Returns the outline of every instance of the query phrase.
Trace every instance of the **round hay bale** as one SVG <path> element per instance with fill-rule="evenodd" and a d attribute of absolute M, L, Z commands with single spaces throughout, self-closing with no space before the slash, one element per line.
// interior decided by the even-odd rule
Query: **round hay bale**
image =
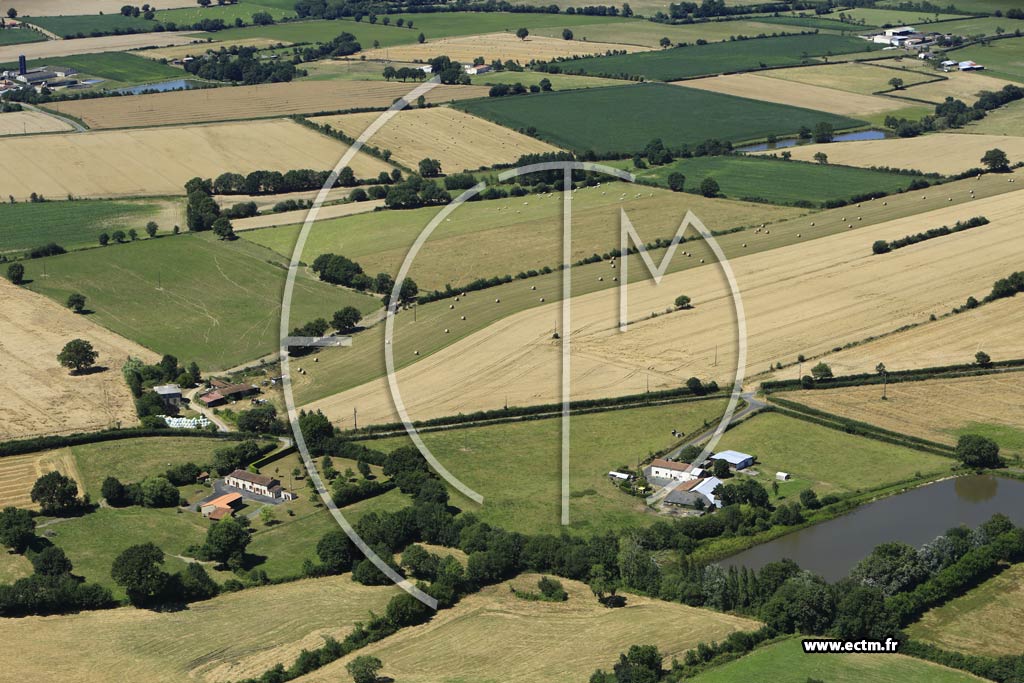
<path fill-rule="evenodd" d="M 461 316 L 461 320 L 465 321 L 467 316 L 463 315 Z"/>
<path fill-rule="evenodd" d="M 500 298 L 496 298 L 495 301 L 495 303 L 500 303 Z"/>

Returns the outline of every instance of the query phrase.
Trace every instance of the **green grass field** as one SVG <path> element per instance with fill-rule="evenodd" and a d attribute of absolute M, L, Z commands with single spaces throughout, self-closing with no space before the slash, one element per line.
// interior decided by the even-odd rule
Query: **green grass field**
<path fill-rule="evenodd" d="M 891 27 L 908 25 L 917 28 L 932 23 L 966 17 L 953 13 L 938 13 L 922 11 L 861 7 L 850 8 L 843 12 L 855 21 L 864 21 L 867 26 L 886 27 Z M 920 30 L 927 30 L 946 31 L 943 25 Z"/>
<path fill-rule="evenodd" d="M 929 642 L 945 649 L 958 651 L 966 654 L 996 657 L 1004 655 L 1019 655 L 1021 651 L 1018 626 L 1024 616 L 1024 564 L 1016 564 L 961 596 L 925 613 L 919 621 L 911 625 L 906 631 L 915 639 Z"/>
<path fill-rule="evenodd" d="M 694 145 L 712 138 L 737 142 L 796 132 L 803 124 L 811 127 L 824 120 L 838 129 L 857 127 L 863 122 L 833 114 L 664 84 L 632 84 L 614 87 L 535 95 L 469 100 L 455 104 L 458 108 L 517 130 L 535 128 L 539 137 L 555 145 L 578 151 L 592 150 L 600 154 L 640 151 L 652 139 L 660 137 L 668 147 Z M 637 116 L 642 112 L 644 126 L 636 126 Z M 687 113 L 692 114 L 682 126 L 679 118 Z"/>
<path fill-rule="evenodd" d="M 95 321 L 158 352 L 174 354 L 184 362 L 195 360 L 204 370 L 223 369 L 276 351 L 279 344 L 279 311 L 286 272 L 281 259 L 271 252 L 242 240 L 226 243 L 207 235 L 183 235 L 111 246 L 26 262 L 26 277 L 33 280 L 29 287 L 63 303 L 71 292 L 86 294 Z M 334 311 L 351 304 L 366 313 L 380 306 L 378 299 L 321 283 L 303 270 L 298 274 L 291 321 L 298 326 L 318 317 L 330 318 Z M 47 278 L 40 277 L 45 263 Z"/>
<path fill-rule="evenodd" d="M 972 422 L 953 431 L 956 436 L 969 435 L 979 435 L 996 441 L 1003 451 L 1002 455 L 1008 455 L 1012 452 L 1024 453 L 1024 429 L 1005 425 L 976 422 Z"/>
<path fill-rule="evenodd" d="M 954 0 L 947 4 L 954 7 L 954 9 L 960 12 L 972 12 L 991 13 L 998 10 L 1005 13 L 1007 10 L 1020 7 L 1018 0 Z M 886 7 L 896 7 L 903 4 L 904 0 L 878 0 L 877 6 L 881 8 Z"/>
<path fill-rule="evenodd" d="M 986 74 L 1024 83 L 1024 38 L 1010 38 L 993 41 L 987 46 L 978 45 L 949 52 L 949 59 L 970 59 L 984 65 Z M 1002 26 L 1019 24 L 1024 31 L 1024 21 L 988 18 L 979 21 L 1002 22 Z M 991 114 L 1000 114 L 1001 110 L 997 110 Z M 995 31 L 990 31 L 990 36 Z"/>
<path fill-rule="evenodd" d="M 743 683 L 749 681 L 770 681 L 774 683 L 806 683 L 812 679 L 832 683 L 972 683 L 980 680 L 966 673 L 902 655 L 846 654 L 821 655 L 813 656 L 804 654 L 800 639 L 794 638 L 760 648 L 741 658 L 709 670 L 692 679 L 696 683 Z"/>
<path fill-rule="evenodd" d="M 869 24 L 856 24 L 839 20 L 837 12 L 830 15 L 817 16 L 812 13 L 798 15 L 789 15 L 757 17 L 755 21 L 792 27 L 794 31 L 799 28 L 806 28 L 830 31 L 852 33 L 860 33 L 873 27 Z"/>
<path fill-rule="evenodd" d="M 106 200 L 84 201 L 50 201 L 39 203 L 0 204 L 0 253 L 20 251 L 55 241 L 66 249 L 96 245 L 98 236 L 102 232 L 135 227 L 142 236 L 145 224 L 159 215 L 161 207 L 160 203 L 141 201 L 110 201 Z M 171 226 L 162 226 L 166 230 Z"/>
<path fill-rule="evenodd" d="M 256 38 L 264 38 L 285 43 L 304 43 L 327 42 L 344 32 L 353 33 L 364 50 L 372 48 L 373 42 L 378 41 L 382 47 L 416 42 L 419 31 L 383 25 L 379 22 L 372 25 L 366 20 L 359 22 L 351 20 L 308 20 L 264 26 L 248 26 L 240 28 L 232 28 L 212 34 L 207 33 L 197 34 L 206 37 L 213 36 L 219 41 L 229 43 L 236 40 Z"/>
<path fill-rule="evenodd" d="M 674 44 L 680 43 L 695 44 L 698 39 L 710 42 L 727 41 L 736 36 L 752 37 L 777 33 L 798 33 L 808 26 L 793 24 L 789 25 L 784 21 L 764 21 L 769 17 L 753 17 L 749 19 L 697 21 L 693 23 L 676 25 L 630 20 L 585 24 L 571 27 L 575 40 L 583 40 L 660 47 L 660 39 L 665 36 Z M 562 27 L 537 28 L 533 34 L 562 38 Z M 825 21 L 830 25 L 839 23 L 834 21 Z M 812 26 L 810 28 L 828 28 Z"/>
<path fill-rule="evenodd" d="M 784 66 L 819 61 L 816 57 L 868 51 L 873 49 L 872 45 L 857 37 L 825 34 L 790 36 L 684 47 L 659 51 L 580 59 L 560 64 L 563 71 L 590 75 L 641 76 L 650 80 L 676 80 L 719 73 L 753 70 L 770 66 Z"/>
<path fill-rule="evenodd" d="M 166 24 L 172 22 L 179 26 L 189 26 L 206 19 L 223 19 L 227 25 L 233 25 L 236 18 L 240 18 L 246 23 L 250 23 L 255 12 L 266 12 L 270 14 L 277 20 L 286 17 L 295 17 L 294 4 L 287 6 L 282 3 L 272 0 L 268 2 L 251 2 L 247 0 L 232 5 L 218 5 L 215 1 L 210 7 L 204 8 L 200 7 L 193 3 L 193 7 L 185 7 L 159 10 L 156 14 L 156 19 Z"/>
<path fill-rule="evenodd" d="M 135 85 L 179 78 L 183 77 L 184 71 L 158 62 L 131 54 L 119 52 L 100 53 L 64 56 L 58 58 L 28 61 L 28 69 L 53 64 L 71 67 L 79 72 L 76 78 L 81 79 L 86 76 L 91 76 L 104 79 L 105 83 L 99 84 L 105 88 Z M 0 64 L 0 68 L 17 68 L 16 63 Z"/>
<path fill-rule="evenodd" d="M 9 30 L 0 30 L 0 46 L 5 45 L 11 45 L 45 41 L 46 37 L 35 31 L 28 29 L 11 29 Z"/>
<path fill-rule="evenodd" d="M 485 499 L 482 507 L 455 493 L 451 503 L 503 528 L 528 533 L 557 533 L 564 528 L 560 523 L 560 455 L 561 419 L 554 418 L 465 429 L 455 429 L 422 434 L 423 440 L 442 464 Z M 720 418 L 727 402 L 722 398 L 667 405 L 572 416 L 572 439 L 570 459 L 570 530 L 588 534 L 620 530 L 655 521 L 657 516 L 649 514 L 643 499 L 624 494 L 608 481 L 607 471 L 622 466 L 636 467 L 637 460 L 673 444 L 672 428 L 688 433 Z M 405 437 L 366 442 L 369 447 L 388 452 L 409 442 Z"/>
<path fill-rule="evenodd" d="M 504 71 L 486 73 L 474 78 L 472 84 L 477 85 L 512 84 L 521 83 L 526 86 L 538 84 L 546 77 L 551 83 L 554 91 L 622 85 L 620 80 L 561 74 L 547 74 L 540 72 L 528 71 L 520 72 Z"/>
<path fill-rule="evenodd" d="M 157 25 L 156 20 L 148 20 L 141 17 L 127 17 L 120 14 L 95 14 L 91 15 L 80 15 L 33 17 L 29 21 L 33 24 L 64 38 L 87 37 L 94 35 L 102 35 L 120 32 L 145 32 L 152 31 Z"/>
<path fill-rule="evenodd" d="M 950 469 L 954 460 L 842 432 L 801 420 L 774 413 L 767 413 L 755 417 L 728 431 L 721 439 L 717 450 L 731 449 L 754 455 L 757 459 L 754 469 L 758 472 L 757 479 L 770 490 L 777 471 L 791 473 L 793 479 L 780 485 L 779 496 L 793 497 L 804 488 L 812 488 L 820 495 L 831 493 L 847 493 L 868 490 L 913 477 L 918 473 L 924 475 L 937 474 Z"/>
<path fill-rule="evenodd" d="M 940 23 L 931 27 L 932 29 L 945 32 L 950 32 L 968 37 L 975 37 L 982 36 L 995 37 L 1001 34 L 1012 34 L 1017 30 L 1024 31 L 1024 21 L 1001 17 L 974 17 L 953 21 Z M 982 54 L 986 54 L 987 46 L 977 45 Z M 961 57 L 951 56 L 950 59 L 970 59 L 970 57 Z M 994 41 L 991 45 L 997 45 L 1003 41 Z M 975 57 L 974 61 L 985 63 Z"/>
<path fill-rule="evenodd" d="M 913 179 L 907 176 L 853 167 L 790 162 L 758 157 L 730 156 L 683 158 L 665 166 L 638 171 L 639 177 L 653 180 L 666 187 L 669 174 L 679 172 L 686 177 L 686 189 L 695 191 L 705 177 L 712 177 L 718 182 L 724 195 L 736 199 L 755 198 L 776 203 L 789 204 L 801 200 L 820 202 L 830 199 L 846 199 L 855 195 L 875 191 L 895 192 L 904 189 Z"/>

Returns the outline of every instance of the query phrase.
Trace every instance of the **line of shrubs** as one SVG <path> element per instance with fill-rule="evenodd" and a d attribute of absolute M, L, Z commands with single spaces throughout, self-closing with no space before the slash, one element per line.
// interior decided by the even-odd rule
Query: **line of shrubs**
<path fill-rule="evenodd" d="M 235 432 L 221 432 L 211 433 L 188 429 L 157 429 L 138 427 L 140 428 L 114 429 L 95 432 L 47 436 L 0 443 L 0 457 L 10 456 L 100 442 L 147 437 L 164 437 L 171 436 L 180 437 L 217 438 L 227 440 L 240 440 L 258 438 L 258 435 Z"/>
<path fill-rule="evenodd" d="M 1024 366 L 1024 359 L 1012 359 L 1001 361 L 992 361 L 988 366 L 983 368 L 976 364 L 961 364 L 920 368 L 898 371 L 888 371 L 883 375 L 879 373 L 862 373 L 817 379 L 809 387 L 801 380 L 770 380 L 762 383 L 761 388 L 767 394 L 782 391 L 791 391 L 801 389 L 821 389 L 889 383 L 920 381 L 933 378 L 937 376 L 952 375 L 959 373 L 978 374 L 988 374 L 995 370 L 1012 368 Z"/>
<path fill-rule="evenodd" d="M 957 221 L 952 228 L 945 225 L 895 240 L 888 241 L 884 240 L 878 240 L 873 243 L 872 248 L 873 253 L 877 255 L 887 253 L 891 251 L 932 239 L 989 224 L 989 220 L 983 216 L 977 216 L 964 221 Z"/>
<path fill-rule="evenodd" d="M 1014 297 L 1018 293 L 1024 291 L 1024 271 L 1018 271 L 1013 273 L 1009 276 L 996 281 L 993 285 L 991 292 L 983 298 L 981 302 L 972 296 L 968 298 L 962 307 L 954 308 L 952 312 L 957 313 L 976 308 L 984 303 L 989 303 L 998 299 Z"/>

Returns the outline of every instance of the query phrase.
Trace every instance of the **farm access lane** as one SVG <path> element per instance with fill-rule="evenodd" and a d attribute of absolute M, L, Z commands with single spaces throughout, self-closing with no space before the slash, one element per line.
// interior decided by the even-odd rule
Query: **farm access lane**
<path fill-rule="evenodd" d="M 36 112 L 60 121 L 72 127 L 75 132 L 84 132 L 88 130 L 87 128 L 75 120 L 27 103 L 21 103 L 22 107 L 31 111 Z"/>

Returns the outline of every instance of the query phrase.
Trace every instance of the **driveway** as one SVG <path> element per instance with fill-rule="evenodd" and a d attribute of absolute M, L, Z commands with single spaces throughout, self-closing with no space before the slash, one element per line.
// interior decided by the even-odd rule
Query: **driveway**
<path fill-rule="evenodd" d="M 215 479 L 212 485 L 213 493 L 191 505 L 189 509 L 193 511 L 201 510 L 201 506 L 214 499 L 226 494 L 235 493 L 240 494 L 245 501 L 267 505 L 277 505 L 287 501 L 283 499 L 277 499 L 250 492 L 225 485 L 223 479 Z"/>

